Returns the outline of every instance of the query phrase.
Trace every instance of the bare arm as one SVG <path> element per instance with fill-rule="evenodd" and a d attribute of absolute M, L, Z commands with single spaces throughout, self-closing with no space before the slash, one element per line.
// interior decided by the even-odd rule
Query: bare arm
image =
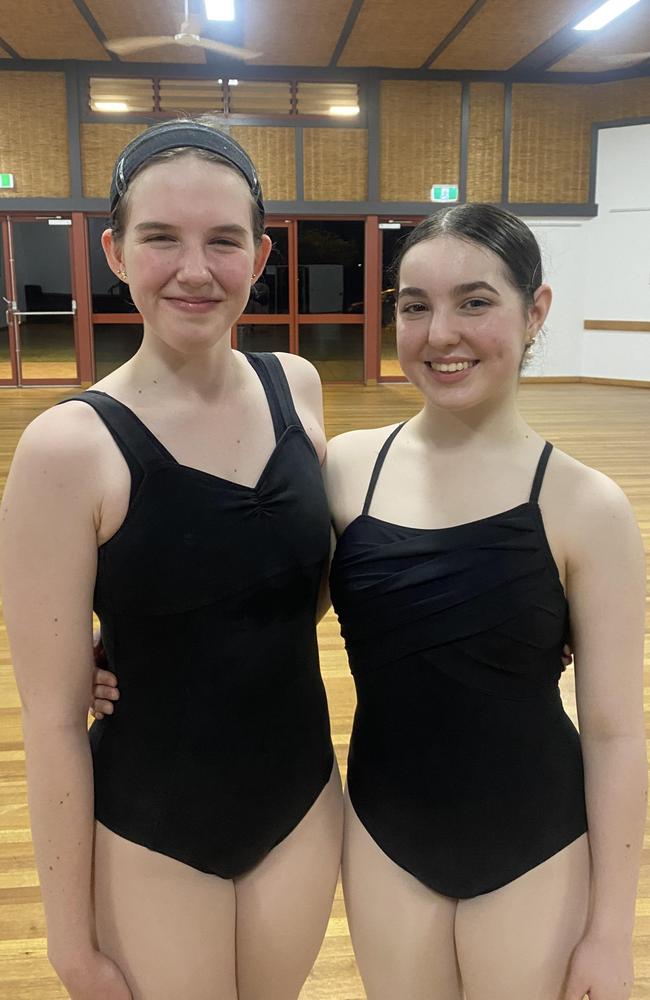
<path fill-rule="evenodd" d="M 584 763 L 590 846 L 593 864 L 593 907 L 582 956 L 579 948 L 573 966 L 579 965 L 587 953 L 592 969 L 584 974 L 596 979 L 595 984 L 576 981 L 571 998 L 591 989 L 594 1000 L 628 998 L 632 983 L 630 954 L 638 876 L 646 812 L 647 774 L 643 712 L 643 662 L 645 567 L 641 538 L 627 499 L 615 485 L 601 477 L 592 481 L 573 523 L 567 579 L 576 665 L 576 689 Z"/>
<path fill-rule="evenodd" d="M 0 523 L 0 556 L 5 614 L 22 706 L 32 831 L 48 929 L 48 948 L 51 961 L 73 997 L 129 998 L 130 994 L 118 970 L 96 951 L 91 901 L 91 858 L 93 834 L 93 781 L 86 725 L 92 670 L 92 598 L 97 559 L 96 524 L 99 508 L 94 495 L 97 480 L 82 429 L 68 406 L 42 415 L 28 428 L 16 452 L 2 504 Z"/>

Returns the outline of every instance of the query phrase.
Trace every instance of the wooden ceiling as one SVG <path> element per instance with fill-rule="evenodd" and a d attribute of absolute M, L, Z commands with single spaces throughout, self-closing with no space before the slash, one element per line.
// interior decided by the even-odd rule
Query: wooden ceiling
<path fill-rule="evenodd" d="M 642 0 L 599 33 L 573 31 L 573 25 L 600 5 L 600 0 L 236 0 L 238 15 L 235 25 L 205 24 L 201 34 L 261 52 L 255 66 L 374 68 L 453 72 L 497 72 L 517 78 L 548 73 L 609 73 L 629 70 L 650 75 L 650 0 Z M 194 63 L 218 66 L 220 58 L 201 49 L 168 45 L 120 59 L 109 54 L 103 43 L 106 39 L 148 35 L 174 35 L 183 21 L 183 0 L 21 0 L 0 0 L 0 58 L 4 67 L 27 60 L 76 60 L 121 63 Z M 190 0 L 190 11 L 202 12 L 202 0 Z"/>

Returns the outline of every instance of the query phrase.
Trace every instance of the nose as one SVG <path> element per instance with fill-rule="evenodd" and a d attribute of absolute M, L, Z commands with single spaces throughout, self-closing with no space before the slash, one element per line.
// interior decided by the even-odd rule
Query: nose
<path fill-rule="evenodd" d="M 204 249 L 201 245 L 191 246 L 185 245 L 178 264 L 177 279 L 181 284 L 196 287 L 200 287 L 211 281 L 212 277 Z"/>
<path fill-rule="evenodd" d="M 454 314 L 444 309 L 437 309 L 432 311 L 427 340 L 430 345 L 438 349 L 443 350 L 456 345 L 460 340 L 462 335 L 460 331 Z"/>

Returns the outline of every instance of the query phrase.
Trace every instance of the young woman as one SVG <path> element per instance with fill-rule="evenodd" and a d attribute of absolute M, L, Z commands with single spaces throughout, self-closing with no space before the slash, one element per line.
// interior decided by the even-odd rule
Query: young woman
<path fill-rule="evenodd" d="M 423 396 L 423 409 L 403 426 L 345 433 L 329 444 L 327 466 L 328 493 L 338 540 L 330 580 L 333 603 L 341 621 L 358 697 L 349 761 L 343 869 L 348 921 L 368 1000 L 461 1000 L 545 1000 L 627 1000 L 632 984 L 631 937 L 645 813 L 646 772 L 642 688 L 645 573 L 641 540 L 628 501 L 616 484 L 544 442 L 522 417 L 516 405 L 520 368 L 548 313 L 552 291 L 543 281 L 539 248 L 530 230 L 516 217 L 488 205 L 466 205 L 424 221 L 409 235 L 398 266 L 397 342 L 402 370 Z M 580 738 L 562 708 L 558 685 L 561 649 L 570 625 L 575 659 Z"/>
<path fill-rule="evenodd" d="M 205 124 L 183 121 L 154 126 L 124 149 L 115 167 L 111 195 L 112 222 L 102 239 L 109 266 L 128 286 L 145 324 L 142 347 L 131 361 L 73 400 L 42 413 L 26 430 L 15 454 L 3 502 L 1 534 L 4 607 L 22 702 L 33 835 L 47 918 L 49 957 L 73 1000 L 289 1000 L 297 997 L 318 951 L 326 926 L 339 867 L 342 805 L 316 648 L 315 621 L 322 571 L 329 553 L 329 518 L 319 464 L 325 449 L 319 379 L 309 364 L 296 356 L 241 355 L 230 348 L 230 332 L 270 251 L 256 169 L 240 146 Z M 85 731 L 91 679 L 93 606 L 99 616 L 109 665 L 120 675 L 121 712 Z"/>

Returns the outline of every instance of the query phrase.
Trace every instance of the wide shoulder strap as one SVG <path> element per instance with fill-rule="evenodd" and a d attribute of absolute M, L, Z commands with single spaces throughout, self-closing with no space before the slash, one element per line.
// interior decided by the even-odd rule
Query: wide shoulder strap
<path fill-rule="evenodd" d="M 282 364 L 274 353 L 267 353 L 247 353 L 246 357 L 260 379 L 266 395 L 272 418 L 276 441 L 278 441 L 284 431 L 291 426 L 303 427 L 295 409 L 289 385 Z"/>
<path fill-rule="evenodd" d="M 368 514 L 379 476 L 387 454 L 395 438 L 407 421 L 404 421 L 395 428 L 384 442 L 375 461 L 370 480 L 362 512 L 362 516 Z"/>
<path fill-rule="evenodd" d="M 538 501 L 546 469 L 550 455 L 553 449 L 553 444 L 546 442 L 540 457 L 536 470 L 532 486 L 529 502 L 537 503 Z"/>
<path fill-rule="evenodd" d="M 133 411 L 113 397 L 98 390 L 88 390 L 60 401 L 59 405 L 75 400 L 85 403 L 93 408 L 102 421 L 113 438 L 128 466 L 131 478 L 130 502 L 132 501 L 145 475 L 162 464 L 175 461 Z"/>

